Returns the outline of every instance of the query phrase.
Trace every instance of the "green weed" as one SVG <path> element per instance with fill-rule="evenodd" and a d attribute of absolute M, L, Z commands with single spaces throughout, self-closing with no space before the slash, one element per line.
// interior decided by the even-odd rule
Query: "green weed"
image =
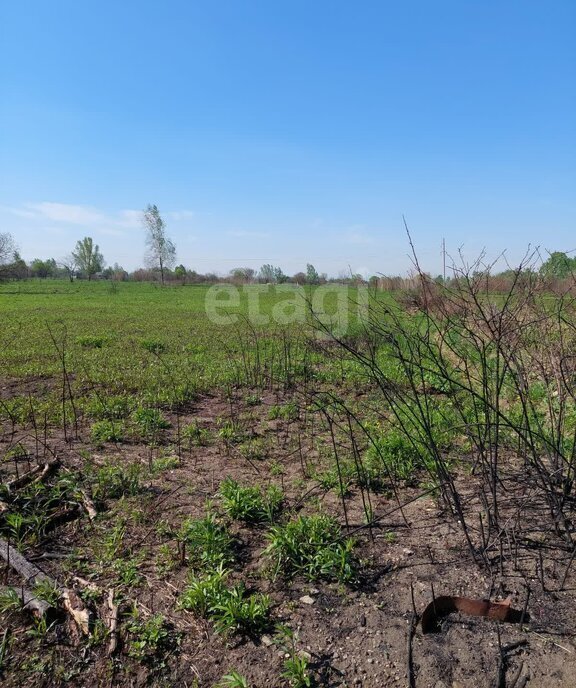
<path fill-rule="evenodd" d="M 161 430 L 165 430 L 171 427 L 170 423 L 158 409 L 150 408 L 140 408 L 133 412 L 133 420 L 141 436 L 148 439 L 157 435 Z"/>
<path fill-rule="evenodd" d="M 222 677 L 220 681 L 217 685 L 217 688 L 251 688 L 246 678 L 241 675 L 236 671 L 232 670 L 227 674 Z"/>
<path fill-rule="evenodd" d="M 0 590 L 0 613 L 4 614 L 16 612 L 20 611 L 22 608 L 22 601 L 18 592 L 12 587 L 8 587 Z"/>
<path fill-rule="evenodd" d="M 162 342 L 157 340 L 149 339 L 142 339 L 140 342 L 140 346 L 147 351 L 153 354 L 157 355 L 164 354 L 167 350 L 166 345 Z"/>
<path fill-rule="evenodd" d="M 269 596 L 258 593 L 246 596 L 244 588 L 241 584 L 226 590 L 211 610 L 211 616 L 214 620 L 216 632 L 227 634 L 235 633 L 250 636 L 254 636 L 263 632 L 267 628 L 271 603 Z"/>
<path fill-rule="evenodd" d="M 176 647 L 177 640 L 162 614 L 156 614 L 145 620 L 141 619 L 136 607 L 134 607 L 131 614 L 131 618 L 127 626 L 127 630 L 130 635 L 129 650 L 130 656 L 144 663 L 156 663 L 156 667 L 164 662 L 166 655 Z"/>
<path fill-rule="evenodd" d="M 84 348 L 99 349 L 103 348 L 107 341 L 107 338 L 102 336 L 87 335 L 85 336 L 81 336 L 76 338 L 76 343 L 80 346 Z"/>
<path fill-rule="evenodd" d="M 271 522 L 276 519 L 282 508 L 283 492 L 276 486 L 272 485 L 262 492 L 261 488 L 253 486 L 242 486 L 232 478 L 227 478 L 221 483 L 219 492 L 224 510 L 231 518 L 240 520 L 250 523 Z"/>
<path fill-rule="evenodd" d="M 124 441 L 124 428 L 122 423 L 120 422 L 109 420 L 101 420 L 94 423 L 91 428 L 91 439 L 93 443 L 100 446 L 108 442 L 120 443 Z"/>
<path fill-rule="evenodd" d="M 188 584 L 181 595 L 179 601 L 179 607 L 186 610 L 192 611 L 205 618 L 210 612 L 222 599 L 226 588 L 225 582 L 228 572 L 221 564 L 213 571 L 199 575 L 194 574 L 190 576 Z"/>
<path fill-rule="evenodd" d="M 103 466 L 98 468 L 88 467 L 87 472 L 91 485 L 93 497 L 97 500 L 116 499 L 125 496 L 133 496 L 138 494 L 141 490 L 141 480 L 142 468 L 140 464 L 132 463 L 124 466 L 120 464 L 112 463 L 107 463 Z"/>
<path fill-rule="evenodd" d="M 271 562 L 274 575 L 282 574 L 288 576 L 299 574 L 310 580 L 326 579 L 341 582 L 349 582 L 354 579 L 356 572 L 356 563 L 353 553 L 354 543 L 352 539 L 343 539 L 339 524 L 331 517 L 323 514 L 308 516 L 302 516 L 284 525 L 276 525 L 272 527 L 267 537 L 269 543 L 265 551 Z"/>
<path fill-rule="evenodd" d="M 213 512 L 209 511 L 202 519 L 188 519 L 183 522 L 178 535 L 178 539 L 185 547 L 188 554 L 188 559 L 193 567 L 206 569 L 225 565 L 233 560 L 232 549 L 232 539 L 226 527 L 220 523 L 217 517 Z"/>
<path fill-rule="evenodd" d="M 220 566 L 214 571 L 198 576 L 192 576 L 186 588 L 180 598 L 180 606 L 212 620 L 216 631 L 225 634 L 240 634 L 250 636 L 258 635 L 268 627 L 271 601 L 268 596 L 258 593 L 247 596 L 243 585 L 238 585 L 228 588 L 224 585 L 228 572 Z"/>
<path fill-rule="evenodd" d="M 210 430 L 200 427 L 197 422 L 193 422 L 183 428 L 181 432 L 181 437 L 184 443 L 188 445 L 189 450 L 194 446 L 207 446 L 210 441 Z"/>

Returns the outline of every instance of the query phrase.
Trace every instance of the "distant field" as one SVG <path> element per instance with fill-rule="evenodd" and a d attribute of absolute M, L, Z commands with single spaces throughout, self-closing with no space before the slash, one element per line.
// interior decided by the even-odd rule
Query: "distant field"
<path fill-rule="evenodd" d="M 75 373 L 77 382 L 102 384 L 111 390 L 156 393 L 166 401 L 171 401 L 171 395 L 182 396 L 249 381 L 255 365 L 270 365 L 269 374 L 290 375 L 286 360 L 281 361 L 281 352 L 286 353 L 285 340 L 290 338 L 290 365 L 297 366 L 300 357 L 312 355 L 300 349 L 298 343 L 304 334 L 311 334 L 309 307 L 305 300 L 314 298 L 314 290 L 288 287 L 282 291 L 265 285 L 237 288 L 226 285 L 219 297 L 206 286 L 161 287 L 143 283 L 39 281 L 0 284 L 0 374 L 9 377 L 53 376 L 61 371 L 61 363 L 56 344 L 65 349 L 69 372 Z M 331 287 L 317 302 L 330 314 L 336 313 L 338 304 L 346 329 L 354 328 L 357 320 L 357 289 Z"/>

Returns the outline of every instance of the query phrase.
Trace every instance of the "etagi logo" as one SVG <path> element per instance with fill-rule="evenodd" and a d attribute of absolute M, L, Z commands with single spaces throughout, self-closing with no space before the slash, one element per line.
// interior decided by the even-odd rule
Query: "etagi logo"
<path fill-rule="evenodd" d="M 237 286 L 229 284 L 219 284 L 211 287 L 207 292 L 205 298 L 205 311 L 210 321 L 219 326 L 232 325 L 245 318 L 253 326 L 280 325 L 303 325 L 315 321 L 323 328 L 339 336 L 345 334 L 352 323 L 366 322 L 368 317 L 368 289 L 364 287 L 350 287 L 332 284 L 313 287 L 308 291 L 302 286 L 290 284 L 270 284 Z"/>

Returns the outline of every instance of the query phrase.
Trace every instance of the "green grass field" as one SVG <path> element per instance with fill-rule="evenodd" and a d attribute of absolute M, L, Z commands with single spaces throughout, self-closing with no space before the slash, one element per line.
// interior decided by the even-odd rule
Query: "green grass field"
<path fill-rule="evenodd" d="M 264 286 L 237 289 L 228 285 L 219 297 L 203 285 L 165 288 L 141 283 L 38 281 L 0 285 L 0 375 L 7 378 L 53 377 L 62 372 L 61 352 L 65 353 L 68 372 L 74 374 L 74 385 L 80 393 L 87 386 L 97 385 L 110 392 L 150 395 L 165 403 L 184 401 L 197 393 L 204 393 L 234 385 L 256 383 L 264 375 L 289 379 L 313 363 L 314 355 L 302 346 L 303 336 L 312 334 L 311 319 L 306 299 L 314 297 L 313 292 L 289 288 L 283 292 Z M 332 289 L 321 302 L 329 314 L 340 312 L 351 329 L 357 322 L 356 291 L 348 288 Z"/>

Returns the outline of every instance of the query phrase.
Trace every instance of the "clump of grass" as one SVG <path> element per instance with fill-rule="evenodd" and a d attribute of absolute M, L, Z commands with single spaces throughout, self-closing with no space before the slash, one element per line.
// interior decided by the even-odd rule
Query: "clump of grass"
<path fill-rule="evenodd" d="M 141 567 L 145 557 L 145 553 L 141 553 L 139 556 L 135 556 L 123 558 L 116 558 L 112 563 L 112 568 L 118 577 L 118 585 L 130 588 L 139 586 L 143 579 L 143 578 L 140 572 Z"/>
<path fill-rule="evenodd" d="M 333 465 L 321 472 L 314 474 L 314 477 L 323 489 L 328 490 L 336 490 L 342 496 L 346 496 L 349 492 L 351 486 L 354 482 L 358 482 L 358 477 L 356 467 L 352 461 L 341 461 L 339 466 Z"/>
<path fill-rule="evenodd" d="M 297 403 L 293 401 L 290 401 L 280 405 L 277 404 L 270 407 L 268 417 L 271 420 L 275 420 L 279 419 L 287 421 L 294 421 L 298 419 L 299 415 L 299 409 Z"/>
<path fill-rule="evenodd" d="M 133 419 L 141 435 L 147 438 L 157 435 L 160 431 L 170 428 L 170 423 L 158 409 L 150 408 L 138 408 L 133 414 Z"/>
<path fill-rule="evenodd" d="M 416 472 L 424 466 L 424 462 L 419 453 L 406 435 L 396 428 L 391 428 L 374 439 L 372 444 L 367 450 L 364 463 L 366 475 L 371 487 L 378 486 L 390 477 L 401 480 L 412 480 Z"/>
<path fill-rule="evenodd" d="M 57 604 L 61 594 L 59 589 L 56 583 L 50 580 L 45 580 L 34 583 L 34 594 L 38 599 L 43 600 L 55 607 Z"/>
<path fill-rule="evenodd" d="M 213 608 L 211 615 L 214 621 L 216 631 L 225 635 L 236 634 L 251 636 L 260 635 L 268 626 L 271 602 L 268 595 L 257 593 L 246 595 L 244 585 L 240 584 L 226 590 Z"/>
<path fill-rule="evenodd" d="M 269 596 L 258 593 L 247 595 L 243 585 L 237 585 L 230 588 L 226 587 L 225 582 L 228 572 L 221 565 L 213 571 L 199 575 L 192 575 L 187 586 L 180 597 L 179 606 L 184 609 L 192 611 L 213 621 L 216 631 L 226 635 L 234 633 L 249 636 L 258 635 L 266 629 L 269 623 L 269 617 L 271 602 Z"/>
<path fill-rule="evenodd" d="M 246 439 L 246 434 L 237 421 L 224 420 L 220 422 L 220 428 L 218 432 L 219 437 L 226 442 L 233 444 L 238 444 L 242 442 Z"/>
<path fill-rule="evenodd" d="M 97 500 L 115 499 L 125 496 L 133 496 L 137 494 L 141 491 L 141 479 L 142 469 L 140 464 L 132 463 L 124 466 L 120 464 L 112 463 L 107 463 L 99 468 L 89 467 L 88 472 L 91 485 L 92 496 Z"/>
<path fill-rule="evenodd" d="M 339 524 L 330 516 L 322 514 L 307 516 L 300 516 L 289 523 L 276 525 L 272 527 L 267 537 L 269 543 L 265 551 L 271 561 L 273 574 L 289 576 L 300 574 L 310 580 L 326 579 L 344 583 L 352 581 L 356 573 L 356 561 L 353 554 L 354 542 L 351 538 L 343 539 Z"/>
<path fill-rule="evenodd" d="M 112 421 L 125 419 L 129 416 L 131 409 L 130 399 L 126 396 L 118 395 L 109 395 L 111 396 L 94 397 L 89 399 L 84 406 L 86 412 L 92 417 L 98 420 L 108 420 Z"/>
<path fill-rule="evenodd" d="M 235 479 L 228 477 L 220 485 L 219 494 L 222 500 L 222 505 L 225 511 L 231 518 L 241 520 L 249 523 L 272 522 L 276 519 L 282 508 L 283 494 L 279 487 L 273 485 L 269 486 L 264 493 L 258 486 L 241 486 Z"/>
<path fill-rule="evenodd" d="M 0 534 L 8 537 L 15 546 L 20 549 L 25 545 L 38 545 L 47 532 L 56 525 L 63 514 L 70 513 L 78 507 L 78 486 L 75 474 L 67 474 L 50 480 L 33 482 L 21 489 L 13 493 L 8 493 L 5 489 L 1 492 L 9 507 L 0 520 Z"/>
<path fill-rule="evenodd" d="M 263 439 L 261 438 L 251 438 L 237 446 L 238 450 L 249 459 L 255 461 L 265 460 L 268 455 L 268 449 Z"/>
<path fill-rule="evenodd" d="M 20 596 L 16 590 L 12 587 L 8 587 L 0 591 L 0 613 L 5 614 L 21 611 L 23 607 L 23 604 Z"/>
<path fill-rule="evenodd" d="M 176 647 L 177 642 L 166 620 L 162 614 L 156 614 L 145 620 L 141 618 L 135 606 L 131 613 L 131 618 L 126 628 L 129 634 L 129 644 L 128 651 L 130 656 L 145 663 L 163 662 L 167 654 Z"/>
<path fill-rule="evenodd" d="M 83 348 L 102 349 L 107 342 L 107 338 L 103 336 L 85 335 L 87 336 L 81 336 L 76 339 L 77 344 Z"/>
<path fill-rule="evenodd" d="M 140 341 L 141 347 L 146 350 L 153 354 L 159 355 L 165 353 L 167 349 L 166 345 L 162 342 L 157 340 L 149 339 L 144 339 Z"/>
<path fill-rule="evenodd" d="M 202 519 L 188 519 L 183 522 L 177 538 L 184 548 L 182 552 L 187 551 L 189 560 L 193 567 L 207 569 L 225 565 L 233 560 L 232 547 L 233 540 L 226 527 L 221 523 L 213 512 L 209 511 Z"/>
<path fill-rule="evenodd" d="M 91 439 L 94 444 L 99 445 L 109 442 L 119 443 L 124 441 L 124 431 L 123 424 L 119 422 L 110 420 L 101 420 L 94 423 L 91 428 Z"/>
<path fill-rule="evenodd" d="M 181 434 L 182 441 L 188 445 L 189 449 L 193 446 L 208 446 L 210 439 L 210 431 L 199 426 L 197 422 L 193 422 L 182 429 Z"/>
<path fill-rule="evenodd" d="M 216 567 L 213 571 L 205 573 L 201 575 L 191 575 L 188 584 L 181 595 L 179 601 L 179 607 L 189 611 L 192 611 L 201 616 L 206 617 L 213 608 L 218 604 L 222 597 L 226 588 L 225 583 L 225 579 L 229 572 L 221 565 Z"/>
<path fill-rule="evenodd" d="M 250 688 L 250 684 L 246 678 L 234 670 L 231 670 L 230 672 L 222 677 L 220 681 L 217 685 L 217 688 Z"/>
<path fill-rule="evenodd" d="M 171 455 L 166 456 L 160 456 L 152 461 L 151 466 L 150 466 L 152 475 L 156 476 L 166 471 L 172 470 L 180 466 L 180 461 L 178 457 Z"/>

